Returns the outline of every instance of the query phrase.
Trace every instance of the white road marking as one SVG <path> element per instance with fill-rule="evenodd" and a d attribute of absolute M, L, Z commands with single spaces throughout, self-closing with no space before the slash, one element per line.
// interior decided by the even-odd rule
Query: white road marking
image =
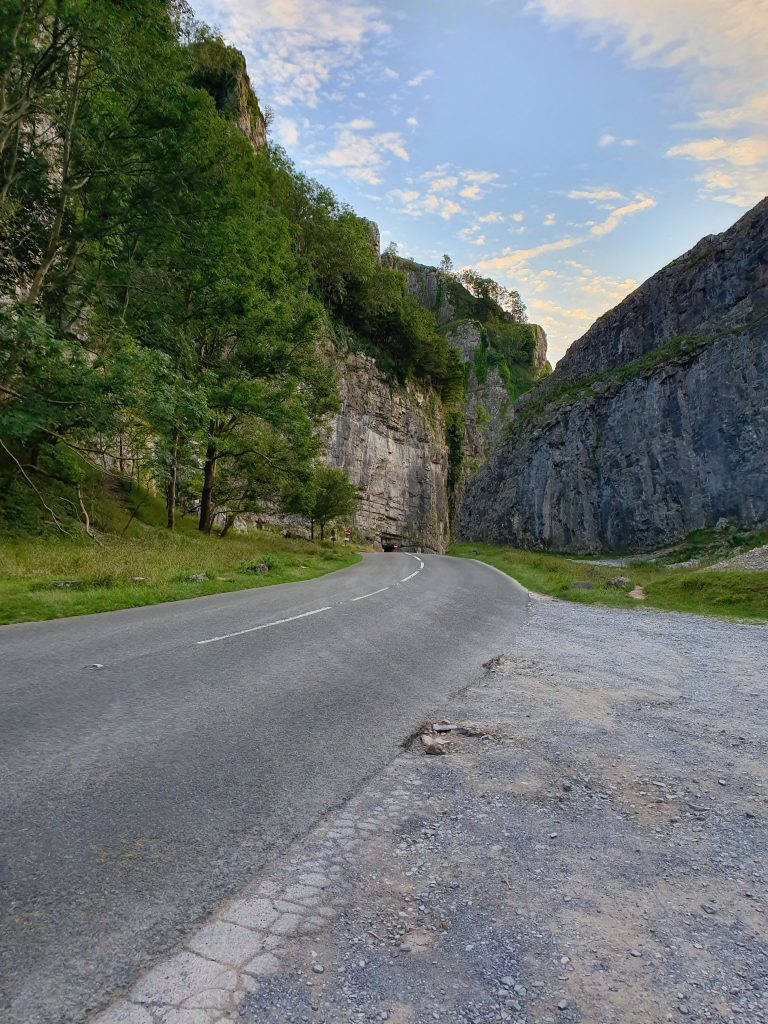
<path fill-rule="evenodd" d="M 231 633 L 203 640 L 197 641 L 197 645 L 203 645 L 227 639 L 300 619 L 318 614 L 325 611 L 330 610 L 332 606 L 326 606 L 308 612 L 252 627 Z"/>
<path fill-rule="evenodd" d="M 369 597 L 377 595 L 390 589 L 389 586 L 387 586 L 373 592 L 366 594 L 350 599 L 350 603 L 353 603 Z"/>
<path fill-rule="evenodd" d="M 325 606 L 308 612 L 262 624 L 231 633 L 202 640 L 196 641 L 196 645 L 205 645 L 243 635 L 318 614 L 347 603 L 342 601 L 330 606 Z M 419 564 L 419 569 L 399 581 L 401 583 L 407 582 L 420 573 L 425 568 L 425 563 L 416 555 L 411 553 L 411 557 L 415 558 Z M 353 603 L 387 591 L 391 586 L 387 586 L 372 592 L 349 599 L 349 603 Z"/>

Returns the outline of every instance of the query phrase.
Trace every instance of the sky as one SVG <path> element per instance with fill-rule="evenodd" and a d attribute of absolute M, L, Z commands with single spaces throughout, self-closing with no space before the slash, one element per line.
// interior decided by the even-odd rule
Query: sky
<path fill-rule="evenodd" d="M 723 230 L 768 192 L 768 0 L 365 0 L 192 0 L 198 15 L 244 52 L 259 101 L 273 110 L 272 136 L 302 170 L 331 187 L 343 202 L 380 225 L 383 246 L 396 241 L 400 254 L 433 265 L 447 252 L 457 268 L 471 266 L 520 292 L 531 320 L 546 328 L 552 362 L 602 314 L 663 265 L 691 247 L 702 236 Z"/>

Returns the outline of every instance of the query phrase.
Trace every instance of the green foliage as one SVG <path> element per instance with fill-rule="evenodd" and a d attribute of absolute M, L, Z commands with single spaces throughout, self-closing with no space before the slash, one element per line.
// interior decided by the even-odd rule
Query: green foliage
<path fill-rule="evenodd" d="M 635 608 L 649 605 L 662 609 L 764 621 L 768 619 L 768 572 L 734 572 L 674 570 L 659 564 L 638 561 L 626 569 L 580 563 L 568 556 L 476 543 L 464 543 L 452 547 L 451 554 L 480 559 L 508 574 L 532 591 L 586 604 L 606 604 L 614 607 Z M 621 574 L 630 577 L 632 584 L 642 586 L 647 596 L 644 602 L 629 597 L 628 589 L 612 585 L 611 581 Z M 594 584 L 592 589 L 575 589 L 572 583 L 586 580 Z"/>
<path fill-rule="evenodd" d="M 448 485 L 449 491 L 455 490 L 461 480 L 464 464 L 464 439 L 466 430 L 465 415 L 462 408 L 454 407 L 448 411 L 446 426 L 446 438 L 448 450 Z"/>
<path fill-rule="evenodd" d="M 488 376 L 489 366 L 486 347 L 487 341 L 484 334 L 481 343 L 474 351 L 473 357 L 475 373 L 478 383 L 482 384 L 486 383 Z"/>
<path fill-rule="evenodd" d="M 315 467 L 313 472 L 304 478 L 294 478 L 287 484 L 283 496 L 283 507 L 286 512 L 303 517 L 309 522 L 312 537 L 314 537 L 314 526 L 319 524 L 321 541 L 324 537 L 326 525 L 337 519 L 350 519 L 354 516 L 359 499 L 358 490 L 350 481 L 343 470 L 320 463 Z"/>

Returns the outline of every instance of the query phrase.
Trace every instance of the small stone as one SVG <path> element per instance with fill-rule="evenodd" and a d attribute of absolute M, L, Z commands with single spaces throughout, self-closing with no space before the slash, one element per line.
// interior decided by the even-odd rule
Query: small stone
<path fill-rule="evenodd" d="M 324 966 L 318 963 L 314 963 L 312 967 L 313 972 L 317 974 L 324 974 Z"/>
<path fill-rule="evenodd" d="M 568 782 L 563 782 L 562 787 L 563 791 L 567 793 L 572 791 L 572 783 Z"/>
<path fill-rule="evenodd" d="M 565 999 L 563 999 L 558 1002 L 557 1007 L 558 1011 L 564 1011 L 568 1009 L 569 1005 L 568 1001 Z"/>
<path fill-rule="evenodd" d="M 203 572 L 201 573 L 197 573 L 192 575 L 188 578 L 189 582 L 202 582 L 207 581 L 208 577 L 207 573 Z"/>
<path fill-rule="evenodd" d="M 641 951 L 634 948 L 630 950 L 630 955 L 633 957 L 641 957 L 642 955 Z"/>
<path fill-rule="evenodd" d="M 404 942 L 400 944 L 399 948 L 401 952 L 412 952 L 412 944 Z"/>
<path fill-rule="evenodd" d="M 550 839 L 554 839 L 558 837 L 558 833 L 556 832 L 552 832 L 548 835 Z"/>

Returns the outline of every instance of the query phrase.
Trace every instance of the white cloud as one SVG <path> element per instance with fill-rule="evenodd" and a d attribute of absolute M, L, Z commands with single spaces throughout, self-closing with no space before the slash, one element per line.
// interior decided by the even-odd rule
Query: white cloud
<path fill-rule="evenodd" d="M 406 124 L 412 128 L 416 128 L 419 127 L 419 122 L 415 116 L 411 116 L 406 119 Z"/>
<path fill-rule="evenodd" d="M 371 40 L 386 35 L 390 30 L 379 7 L 354 0 L 217 0 L 217 18 L 227 39 L 245 51 L 249 58 L 249 69 L 257 90 L 268 95 L 271 103 L 279 107 L 301 102 L 311 107 L 317 106 L 320 92 L 335 72 L 355 65 L 361 58 L 364 46 Z"/>
<path fill-rule="evenodd" d="M 313 162 L 320 166 L 337 168 L 351 180 L 360 181 L 375 185 L 382 184 L 381 174 L 390 155 L 405 161 L 410 159 L 401 135 L 396 132 L 370 132 L 375 123 L 365 118 L 338 124 L 334 145 L 329 151 L 313 158 Z"/>
<path fill-rule="evenodd" d="M 410 87 L 416 87 L 434 76 L 435 72 L 431 69 L 427 69 L 420 72 L 408 81 L 407 84 Z"/>
<path fill-rule="evenodd" d="M 415 189 L 393 189 L 389 194 L 391 198 L 398 201 L 400 205 L 400 212 L 413 217 L 421 217 L 424 213 L 437 215 L 446 220 L 464 211 L 462 206 L 454 200 L 439 194 L 432 192 L 423 193 Z"/>
<path fill-rule="evenodd" d="M 750 206 L 760 200 L 768 191 L 768 135 L 762 136 L 749 136 L 730 140 L 720 137 L 698 139 L 672 147 L 667 152 L 667 157 L 685 157 L 706 165 L 695 178 L 701 185 L 701 194 L 709 198 L 739 206 Z"/>
<path fill-rule="evenodd" d="M 524 219 L 524 214 L 521 210 L 511 215 L 513 221 L 518 222 L 522 222 Z"/>
<path fill-rule="evenodd" d="M 500 175 L 496 172 L 469 170 L 462 171 L 462 177 L 466 180 L 475 184 L 489 184 L 499 179 Z"/>
<path fill-rule="evenodd" d="M 484 193 L 480 186 L 476 184 L 468 185 L 461 189 L 459 193 L 462 197 L 474 201 L 479 200 L 484 194 Z"/>
<path fill-rule="evenodd" d="M 656 206 L 656 201 L 650 197 L 637 197 L 636 200 L 621 207 L 614 209 L 606 219 L 601 223 L 592 226 L 590 230 L 593 235 L 601 236 L 613 232 L 620 224 L 623 219 L 636 213 Z"/>
<path fill-rule="evenodd" d="M 484 235 L 478 233 L 478 227 L 476 224 L 465 228 L 459 232 L 459 237 L 464 240 L 469 242 L 474 245 L 481 246 L 486 244 L 486 239 Z"/>
<path fill-rule="evenodd" d="M 552 212 L 547 213 L 543 222 L 545 226 L 551 226 L 555 224 L 557 219 L 556 214 Z"/>
<path fill-rule="evenodd" d="M 626 147 L 631 147 L 637 145 L 637 140 L 632 138 L 620 138 L 608 132 L 604 132 L 599 138 L 597 143 L 600 148 L 606 148 L 615 144 Z"/>
<path fill-rule="evenodd" d="M 483 224 L 496 223 L 504 222 L 504 214 L 499 211 L 491 211 L 488 213 L 478 217 L 478 222 Z"/>
<path fill-rule="evenodd" d="M 279 143 L 283 146 L 290 148 L 296 146 L 299 140 L 299 127 L 296 120 L 286 117 L 279 116 L 274 119 L 273 131 Z"/>
<path fill-rule="evenodd" d="M 768 161 L 768 137 L 756 137 L 752 136 L 733 140 L 727 140 L 721 137 L 696 140 L 673 147 L 667 151 L 667 156 L 684 156 L 701 161 L 721 160 L 738 167 L 753 167 Z"/>
<path fill-rule="evenodd" d="M 615 189 L 604 187 L 587 187 L 580 189 L 574 189 L 568 192 L 569 198 L 576 199 L 581 199 L 596 203 L 613 200 L 622 199 L 623 195 Z"/>
<path fill-rule="evenodd" d="M 384 67 L 384 73 L 387 78 L 394 80 L 399 79 L 399 74 L 396 70 L 389 67 Z"/>

